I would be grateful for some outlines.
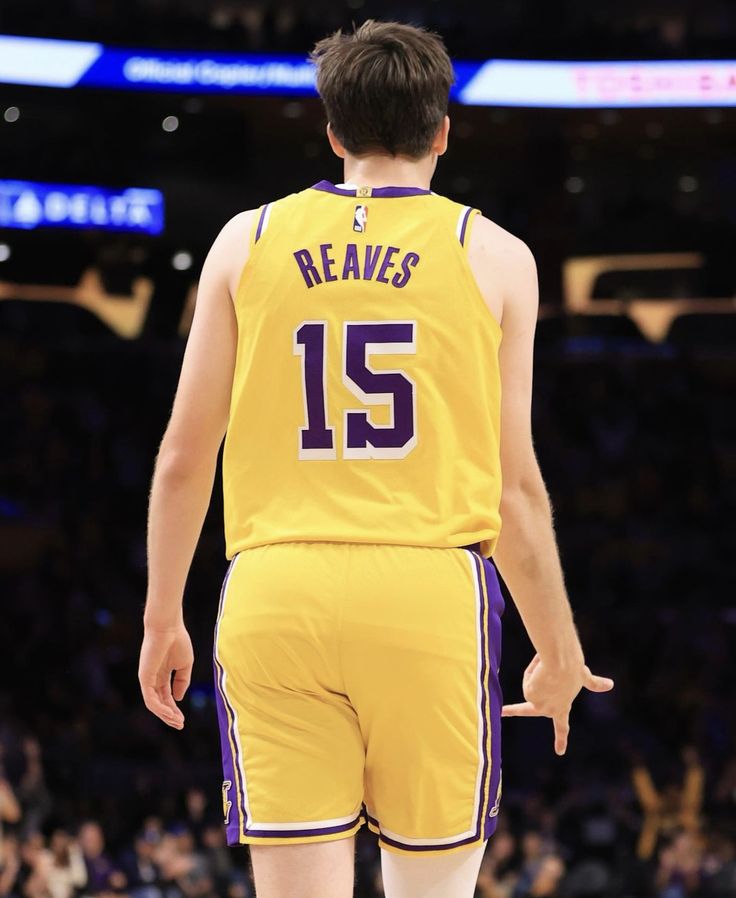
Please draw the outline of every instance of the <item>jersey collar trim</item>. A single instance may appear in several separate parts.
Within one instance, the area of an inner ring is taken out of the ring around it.
[[[402,197],[424,195],[430,195],[433,191],[416,187],[407,187],[387,186],[370,188],[370,192],[367,196],[374,198],[381,198]],[[362,197],[367,195],[358,192],[366,188],[355,188],[339,187],[326,180],[323,180],[313,185],[311,189],[320,190],[326,192],[344,196],[356,197],[360,195]]]

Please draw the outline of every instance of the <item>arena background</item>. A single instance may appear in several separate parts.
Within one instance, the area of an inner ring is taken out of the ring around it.
[[[702,60],[700,88],[689,106],[629,108],[612,100],[584,108],[452,104],[451,148],[439,167],[433,189],[474,205],[529,243],[538,260],[542,292],[534,402],[535,443],[556,511],[556,525],[572,602],[591,667],[617,680],[613,694],[581,696],[575,707],[569,754],[555,758],[549,721],[513,720],[504,725],[504,799],[498,833],[489,845],[476,894],[489,898],[536,896],[736,896],[734,475],[736,471],[734,214],[736,199],[736,63],[714,102],[707,61],[736,57],[736,6],[724,2],[462,2],[231,2],[227,0],[2,0],[0,34],[194,53],[293,53],[303,57],[318,36],[372,16],[426,24],[440,31],[457,60]],[[225,566],[219,479],[189,580],[185,614],[195,642],[196,661],[184,732],[171,732],[144,709],[138,694],[136,671],[145,585],[145,518],[153,461],[170,409],[203,257],[219,229],[232,214],[342,172],[324,140],[324,117],[314,96],[84,87],[45,87],[22,77],[0,85],[0,723],[0,895],[22,898],[123,895],[133,898],[249,898],[248,851],[226,851],[220,824],[219,759],[210,659],[215,605]],[[87,218],[89,207],[55,197],[56,220],[38,220],[47,184],[159,190],[165,203],[163,231],[109,230]],[[512,605],[506,604],[502,682],[507,700],[517,700],[530,647]],[[382,896],[375,838],[363,831],[358,840],[357,896]],[[27,45],[21,67],[36,73],[51,63],[40,45]]]

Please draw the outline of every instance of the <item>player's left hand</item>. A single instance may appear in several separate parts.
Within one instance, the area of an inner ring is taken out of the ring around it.
[[[184,725],[184,715],[175,703],[182,700],[189,686],[193,663],[193,650],[189,635],[183,623],[175,627],[158,629],[149,626],[145,628],[139,663],[139,681],[145,705],[154,714],[168,725],[176,729],[182,729]]]
[[[504,705],[502,709],[502,716],[549,717],[553,720],[555,738],[554,743],[555,752],[559,755],[563,755],[567,748],[569,732],[569,717],[572,704],[579,692],[584,688],[593,692],[607,692],[614,688],[614,682],[611,678],[594,675],[584,661],[565,668],[550,667],[536,654],[524,672],[523,685],[524,702]]]

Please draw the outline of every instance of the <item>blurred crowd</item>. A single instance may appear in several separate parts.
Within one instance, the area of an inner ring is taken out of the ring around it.
[[[733,815],[736,757],[727,765],[705,799],[705,771],[696,751],[688,746],[682,752],[683,780],[656,788],[651,771],[639,760],[634,760],[628,782],[591,782],[583,788],[573,787],[555,804],[546,804],[537,793],[519,802],[516,788],[484,855],[476,892],[477,898],[594,898],[653,896],[660,898],[727,898],[736,894],[736,847]],[[185,788],[178,801],[178,813],[164,817],[142,809],[138,827],[111,841],[99,818],[60,818],[54,796],[47,786],[41,748],[34,738],[26,736],[17,748],[22,759],[16,783],[0,775],[0,898],[126,898],[255,898],[247,851],[227,849],[223,828],[208,799],[217,789]],[[379,857],[375,837],[361,829],[356,852],[356,897],[379,898],[383,895]]]
[[[477,898],[736,898],[736,700],[731,666],[736,653],[736,570],[733,559],[736,488],[735,369],[733,351],[714,348],[725,318],[711,321],[710,350],[684,342],[652,346],[619,328],[574,332],[554,319],[540,322],[535,381],[535,444],[556,511],[556,524],[570,595],[591,666],[617,681],[613,694],[582,696],[574,711],[569,755],[556,759],[546,720],[510,720],[504,724],[504,793],[498,831],[489,844],[479,878]],[[0,303],[0,594],[5,597],[0,620],[0,898],[252,898],[247,850],[228,850],[221,825],[219,749],[210,661],[215,607],[225,568],[220,477],[187,585],[186,615],[197,653],[183,733],[170,731],[144,710],[137,691],[136,667],[146,583],[145,533],[147,498],[155,453],[169,414],[184,345],[173,335],[191,273],[170,273],[168,243],[153,272],[158,288],[143,339],[118,341],[90,313],[58,304]],[[576,253],[703,249],[708,257],[700,296],[733,294],[732,225],[736,181],[723,110],[706,110],[679,127],[673,118],[626,118],[606,109],[594,119],[527,117],[498,110],[460,114],[455,155],[438,174],[438,189],[472,202],[529,241],[539,255],[545,299],[558,299],[560,260]],[[297,0],[287,3],[176,0],[5,0],[0,6],[0,32],[166,47],[304,52],[323,33],[371,15],[416,21],[439,29],[458,57],[731,57],[736,8],[730,1],[656,3],[416,2]],[[225,217],[220,206],[303,187],[322,152],[322,120],[312,127],[308,107],[290,103],[211,113],[182,110],[178,149],[161,142],[157,99],[128,101],[121,95],[69,100],[54,92],[51,110],[27,102],[15,133],[0,140],[0,161],[7,176],[79,180],[81,176],[166,185],[170,229],[206,235]],[[12,233],[9,279],[76,283],[84,241]],[[507,700],[516,701],[531,650],[511,601],[506,604],[502,684]],[[357,898],[382,896],[377,840],[364,829],[357,842]],[[273,122],[304,116],[288,141]],[[84,122],[93,104],[97,132]]]
[[[12,33],[123,43],[138,42],[144,32],[146,46],[305,53],[323,33],[372,17],[408,21],[441,31],[452,54],[469,58],[506,57],[573,58],[729,58],[728,41],[736,23],[733,5],[726,0],[712,0],[695,8],[685,0],[625,4],[608,1],[590,5],[571,0],[545,4],[530,0],[517,0],[488,4],[459,0],[451,4],[433,0],[347,0],[338,3],[327,0],[294,0],[278,3],[267,0],[150,0],[91,2],[87,0],[5,0],[0,9],[0,30]]]
[[[736,702],[730,670],[736,647],[732,553],[734,510],[733,354],[579,337],[538,346],[534,415],[537,450],[557,512],[556,523],[573,606],[591,665],[617,680],[614,694],[582,696],[574,712],[571,748],[564,759],[554,757],[548,720],[511,720],[504,724],[504,796],[499,828],[485,857],[477,894],[497,898],[575,896],[676,898],[736,895]],[[184,344],[178,339],[63,338],[60,329],[41,340],[0,338],[0,373],[6,399],[0,406],[0,589],[6,598],[0,630],[0,743],[4,747],[0,792],[0,896],[35,898],[117,894],[143,898],[247,897],[251,890],[247,852],[224,848],[219,791],[220,767],[211,671],[211,647],[216,598],[225,568],[219,478],[187,587],[186,614],[197,654],[183,733],[169,731],[144,709],[137,693],[136,667],[145,587],[145,514],[153,459],[169,413]],[[517,699],[530,648],[511,602],[506,605],[502,683],[508,701]],[[358,841],[357,896],[381,896],[376,838],[364,831]]]
[[[568,896],[657,896],[661,898],[727,898],[736,894],[736,852],[733,811],[736,764],[732,759],[711,791],[708,804],[704,804],[704,769],[695,751],[690,746],[683,751],[684,779],[657,790],[650,772],[639,760],[632,766],[629,784],[600,782],[583,790],[573,789],[552,807],[531,794],[524,802],[510,801],[483,858],[476,894],[478,898],[552,898]],[[84,896],[147,898],[253,898],[254,890],[246,851],[232,850],[225,846],[224,829],[210,807],[206,791],[193,787],[182,792],[180,813],[167,817],[144,813],[138,827],[110,844],[99,819],[58,819],[53,796],[47,787],[40,747],[35,739],[26,736],[21,747],[25,767],[16,786],[3,776],[0,780],[0,898],[80,898]],[[383,895],[376,839],[364,830],[357,837],[356,896],[376,898]]]
[[[15,791],[7,779],[0,779],[0,824],[5,830],[0,837],[0,897],[5,898],[74,898],[78,896],[128,896],[134,898],[247,898],[253,895],[252,882],[245,864],[245,855],[238,856],[226,847],[223,827],[207,811],[206,798],[200,790],[190,789],[185,796],[182,817],[165,825],[160,816],[146,816],[130,838],[111,848],[99,820],[61,821],[56,815],[54,799],[46,787],[38,742],[27,736],[22,749],[28,766]]]

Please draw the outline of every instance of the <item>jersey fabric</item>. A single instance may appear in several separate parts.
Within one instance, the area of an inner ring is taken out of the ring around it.
[[[261,207],[234,301],[239,331],[223,468],[226,553],[230,561],[242,550],[275,543],[305,541],[456,547],[479,543],[484,557],[492,553],[500,528],[500,382],[498,353],[502,330],[485,303],[467,260],[467,240],[477,211],[419,188],[348,188],[324,182]]]
[[[486,840],[496,827],[501,791],[501,692],[498,679],[503,603],[494,564],[472,550],[344,543],[296,542],[261,546],[239,552],[231,562],[223,584],[215,640],[216,691],[224,767],[223,803],[228,844],[289,844],[340,839],[354,834],[365,823],[378,834],[380,847],[398,854],[454,853]]]
[[[501,693],[499,683],[502,599],[491,555],[499,530],[500,327],[487,308],[467,261],[467,239],[477,211],[418,188],[351,188],[322,183],[260,208],[236,295],[238,343],[223,466],[227,568],[215,633],[214,671],[224,770],[223,801],[228,844],[285,844],[346,838],[367,823],[387,851],[412,854],[458,851],[486,840],[495,828],[501,792]]]

